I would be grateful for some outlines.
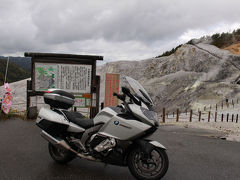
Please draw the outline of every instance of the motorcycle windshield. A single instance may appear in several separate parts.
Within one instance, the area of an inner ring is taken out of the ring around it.
[[[126,76],[126,79],[133,91],[145,101],[148,102],[153,105],[153,102],[150,96],[149,95],[140,83],[134,79],[130,77]]]

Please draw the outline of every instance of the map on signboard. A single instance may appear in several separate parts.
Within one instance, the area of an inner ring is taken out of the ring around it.
[[[40,90],[46,90],[52,88],[56,88],[56,81],[57,67],[58,69],[57,65],[53,64],[42,64],[36,63],[35,66],[35,89],[39,91]]]
[[[35,90],[38,91],[43,91],[52,88],[62,89],[63,90],[74,93],[90,93],[91,91],[91,77],[92,69],[91,65],[80,65],[62,64],[40,63],[35,63]]]

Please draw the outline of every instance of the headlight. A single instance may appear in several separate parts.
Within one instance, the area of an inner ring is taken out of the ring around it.
[[[143,111],[143,113],[148,119],[153,120],[155,125],[158,126],[157,115],[157,113],[153,111],[151,111],[145,108],[141,107],[140,106],[142,113]]]

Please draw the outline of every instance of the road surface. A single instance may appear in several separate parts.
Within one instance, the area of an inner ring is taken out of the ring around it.
[[[102,179],[111,180],[127,180],[134,179],[127,167],[120,167],[87,161],[88,160],[76,159],[66,165],[61,165],[57,164],[53,161],[48,153],[47,142],[41,138],[39,134],[40,130],[33,121],[26,121],[15,119],[17,120],[0,120],[0,180],[15,180],[19,179],[28,180],[42,179],[47,180],[64,180],[68,179],[73,180],[77,179],[86,180]],[[169,157],[170,164],[168,172],[163,179],[166,180],[226,180],[240,180],[240,143],[222,140],[214,137],[222,135],[211,131],[201,130],[186,128],[182,128],[172,125],[160,127],[158,131],[154,134],[154,138],[166,146]]]

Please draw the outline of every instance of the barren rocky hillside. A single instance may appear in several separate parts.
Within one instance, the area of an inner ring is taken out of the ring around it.
[[[128,76],[132,77],[140,81],[150,94],[155,102],[158,111],[161,111],[162,107],[165,107],[169,110],[173,110],[177,108],[184,110],[188,108],[198,109],[199,108],[203,108],[204,105],[215,104],[227,98],[230,99],[240,98],[240,56],[231,54],[229,51],[218,49],[216,46],[201,43],[193,45],[186,44],[181,47],[172,55],[159,58],[155,58],[139,61],[123,61],[108,63],[102,66],[98,67],[97,71],[100,76],[101,74],[101,101],[104,101],[104,73],[120,73],[121,77]]]

